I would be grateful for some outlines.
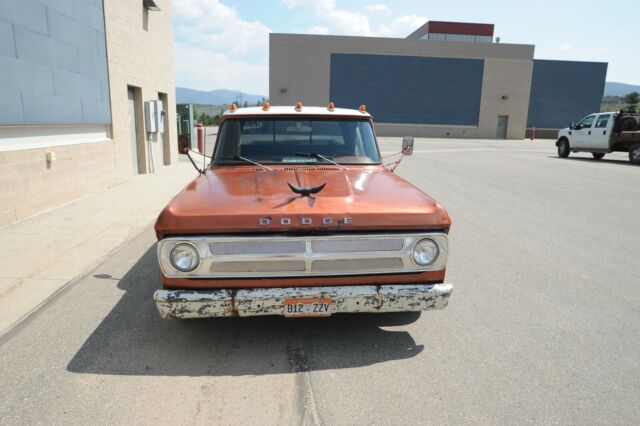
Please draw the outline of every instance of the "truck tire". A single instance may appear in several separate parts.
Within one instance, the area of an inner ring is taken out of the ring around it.
[[[592,153],[593,158],[597,160],[603,159],[602,158],[606,155],[603,153],[594,153],[596,152]]]
[[[622,118],[619,123],[621,131],[636,131],[638,128],[638,123],[634,117],[632,116],[628,116]]]
[[[558,141],[558,156],[562,158],[566,158],[569,156],[570,152],[570,146],[568,140],[564,138],[563,138]]]
[[[640,143],[639,143],[632,145],[629,150],[629,161],[633,164],[640,164]]]

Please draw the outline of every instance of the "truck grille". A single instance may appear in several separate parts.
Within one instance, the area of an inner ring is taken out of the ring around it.
[[[354,234],[338,234],[322,236],[290,236],[218,237],[202,236],[182,238],[169,238],[161,241],[158,248],[161,267],[167,277],[227,278],[320,276],[397,273],[439,270],[445,268],[447,253],[447,238],[444,233],[430,233]],[[200,255],[200,265],[193,272],[183,273],[174,269],[168,260],[172,247],[179,242],[189,242],[197,248]],[[432,265],[425,267],[415,264],[412,259],[412,250],[415,243],[419,240],[427,237],[433,239],[439,246],[441,255]]]

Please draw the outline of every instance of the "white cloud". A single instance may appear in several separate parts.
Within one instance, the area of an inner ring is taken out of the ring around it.
[[[258,21],[246,21],[240,18],[235,8],[226,5],[217,0],[173,0],[174,30],[178,39],[186,39],[194,45],[205,45],[213,49],[218,48],[231,51],[237,54],[244,54],[267,48],[269,28]]]
[[[365,10],[369,12],[382,14],[385,15],[390,15],[391,11],[387,5],[383,4],[372,4],[365,6]]]
[[[566,43],[561,45],[558,47],[558,50],[562,51],[566,51],[574,49],[572,48],[574,47],[570,44]]]
[[[224,53],[211,51],[207,49],[175,42],[174,48],[176,75],[176,85],[201,90],[225,89],[238,90],[250,93],[268,96],[268,66],[264,64],[251,64],[246,62],[234,60]]]
[[[369,19],[364,15],[360,13],[339,9],[336,6],[335,0],[282,0],[282,3],[291,9],[298,7],[304,7],[312,9],[316,19],[324,23],[332,34],[349,35],[371,36],[375,35],[370,26]]]
[[[228,0],[173,0],[176,79],[178,85],[204,90],[210,90],[220,88],[237,89],[258,94],[268,95],[268,35],[271,31],[269,27],[258,21],[245,20],[240,17],[236,8],[222,2]],[[383,3],[372,3],[357,11],[343,9],[338,7],[335,0],[280,0],[289,9],[301,8],[305,13],[310,12],[313,24],[304,32],[312,34],[327,34],[371,36],[405,37],[425,22],[426,18],[414,15],[401,16],[391,19],[392,11]]]
[[[191,88],[212,90],[219,88],[238,89],[266,95],[268,91],[268,69],[267,64],[269,28],[260,22],[243,20],[235,8],[224,4],[219,0],[173,0],[174,31],[177,83]]]
[[[326,35],[330,33],[330,29],[324,26],[314,26],[310,28],[309,27],[308,32],[309,34],[313,34]]]
[[[378,35],[390,37],[406,37],[426,22],[428,18],[413,14],[411,15],[406,15],[395,18],[389,23],[380,25],[376,31]]]
[[[413,14],[397,17],[388,23],[378,25],[376,30],[372,28],[371,17],[364,13],[337,8],[335,0],[281,0],[290,9],[301,7],[309,9],[313,12],[315,20],[321,22],[323,26],[313,26],[306,31],[310,33],[367,36],[405,37],[426,22],[427,18]],[[363,10],[368,13],[390,15],[392,11],[384,3],[366,5]]]

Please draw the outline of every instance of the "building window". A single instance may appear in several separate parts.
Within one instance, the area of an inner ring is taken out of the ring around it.
[[[429,33],[421,38],[423,39],[441,41],[447,40],[448,41],[480,42],[492,43],[492,36],[471,35],[461,34],[455,34],[433,33]]]
[[[430,40],[444,40],[446,39],[446,35],[442,33],[430,33],[425,37]]]

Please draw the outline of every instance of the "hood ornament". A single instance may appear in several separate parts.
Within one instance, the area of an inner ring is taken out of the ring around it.
[[[302,188],[294,185],[288,182],[287,183],[292,192],[298,194],[302,197],[309,197],[313,198],[311,194],[316,194],[323,190],[326,185],[326,182],[321,185],[315,187],[307,188]]]
[[[276,208],[282,207],[292,202],[297,199],[307,197],[308,203],[310,207],[313,207],[316,198],[312,195],[318,193],[323,190],[327,183],[314,187],[308,188],[303,188],[299,187],[287,182],[288,185],[292,192],[298,195],[290,196],[281,203],[273,207]]]

